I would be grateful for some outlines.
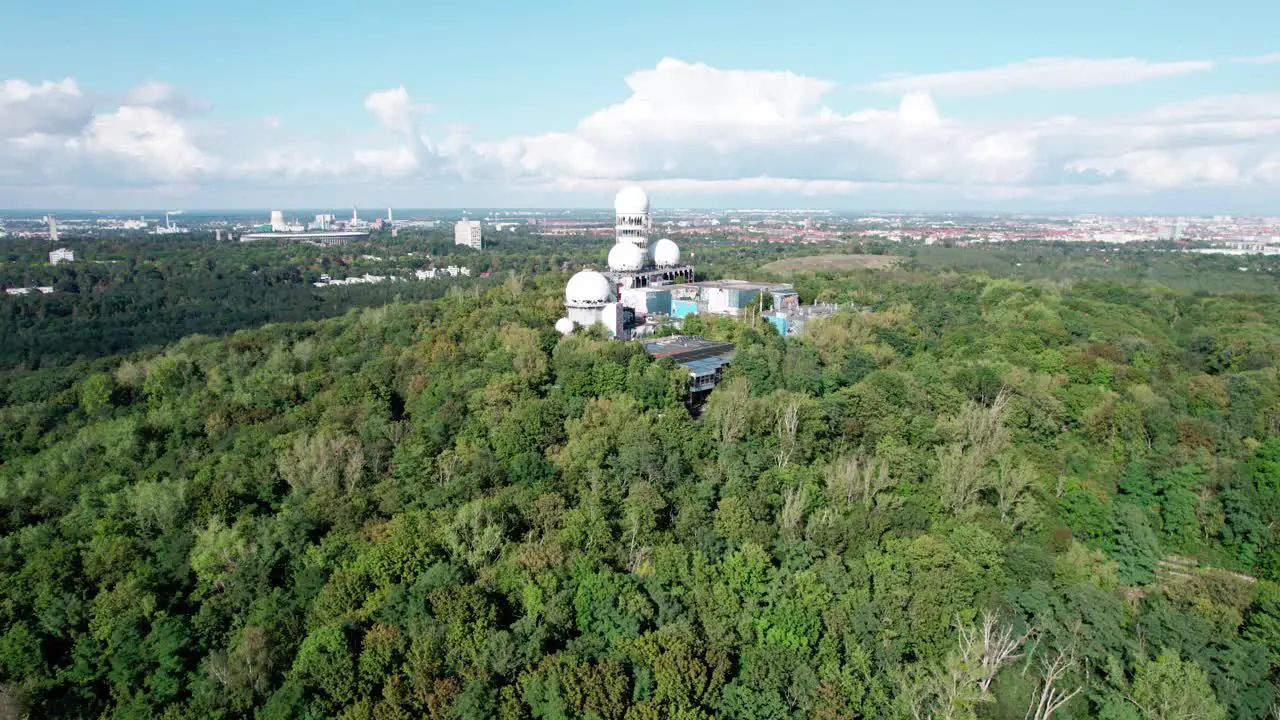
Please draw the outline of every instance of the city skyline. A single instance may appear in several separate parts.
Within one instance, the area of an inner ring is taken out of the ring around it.
[[[797,2],[785,9],[706,2],[692,9],[665,2],[588,11],[560,3],[432,10],[391,3],[353,17],[334,3],[262,7],[234,2],[214,16],[199,8],[174,11],[136,0],[107,10],[54,2],[15,8],[17,34],[0,54],[0,208],[53,208],[350,206],[563,208],[603,206],[624,183],[641,182],[667,207],[804,207],[849,210],[1275,214],[1280,184],[1280,44],[1270,34],[1280,11],[1262,2],[1193,3],[1079,3],[1068,12],[989,1],[959,9],[938,1],[893,8],[851,8],[835,2]],[[81,19],[63,28],[61,6]]]

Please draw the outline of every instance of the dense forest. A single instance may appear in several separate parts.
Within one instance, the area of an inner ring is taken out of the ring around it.
[[[0,717],[461,719],[1106,718],[1111,720],[1261,718],[1276,712],[1280,659],[1280,297],[1192,293],[1127,284],[1006,279],[912,271],[796,279],[802,294],[870,310],[841,313],[798,338],[781,338],[759,319],[689,319],[685,331],[736,342],[739,350],[726,379],[692,418],[680,369],[593,333],[555,334],[563,273],[510,274],[427,301],[390,303],[323,320],[280,322],[133,353],[0,376]]]
[[[131,235],[65,239],[78,261],[52,266],[46,261],[50,245],[44,239],[6,240],[0,247],[0,288],[52,286],[52,295],[0,296],[0,367],[24,370],[62,366],[98,357],[157,347],[193,334],[217,336],[271,322],[290,322],[334,317],[351,309],[438,298],[452,285],[489,287],[481,272],[500,278],[513,271],[528,276],[604,263],[608,247],[595,237],[541,237],[524,228],[489,234],[484,252],[454,246],[448,229],[407,229],[395,237],[383,231],[362,242],[323,247],[302,243],[256,243],[218,242],[208,233],[168,236]],[[864,240],[825,242],[802,246],[786,243],[747,244],[709,236],[680,238],[687,258],[697,266],[699,279],[760,276],[759,267],[773,260],[802,254],[865,253],[906,255],[908,268],[925,273],[958,272],[1024,280],[1105,279],[1190,291],[1276,293],[1280,259],[1260,256],[1249,258],[1188,255],[1162,248],[1027,242],[960,248]],[[370,274],[407,279],[415,269],[451,263],[470,269],[471,278],[318,288],[311,285],[325,274],[342,278]],[[827,286],[808,282],[801,292],[807,302]]]
[[[0,263],[0,287],[52,286],[50,295],[0,296],[0,367],[40,368],[165,344],[192,334],[220,335],[266,323],[318,319],[339,315],[351,308],[378,306],[397,299],[407,301],[438,298],[452,285],[482,284],[479,273],[515,271],[532,274],[553,270],[568,258],[586,254],[585,243],[569,242],[549,247],[524,234],[499,237],[485,253],[454,247],[443,230],[412,233],[394,239],[384,232],[365,242],[323,247],[300,243],[254,243],[216,242],[209,235],[70,238],[65,244],[77,252],[77,262],[47,265],[48,243],[42,240],[5,242],[6,262]],[[325,273],[335,277],[358,277],[365,273],[411,279],[411,270],[454,263],[472,270],[469,278],[316,288],[312,284]]]

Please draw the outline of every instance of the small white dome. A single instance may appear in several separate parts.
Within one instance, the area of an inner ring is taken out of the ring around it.
[[[681,255],[678,245],[670,239],[662,238],[653,245],[653,256],[654,264],[658,267],[672,267],[680,264]]]
[[[645,191],[638,186],[628,186],[619,191],[615,198],[615,211],[617,215],[642,215],[649,213],[649,199]]]
[[[555,329],[563,335],[570,335],[574,330],[576,325],[575,325],[574,321],[566,317],[563,317],[555,322]]]
[[[625,272],[638,271],[645,265],[645,251],[636,245],[624,241],[614,245],[608,256],[608,264],[611,270]]]
[[[613,287],[610,281],[605,276],[598,272],[590,270],[584,270],[575,274],[566,285],[565,296],[566,305],[582,306],[602,305],[609,302],[613,299]]]

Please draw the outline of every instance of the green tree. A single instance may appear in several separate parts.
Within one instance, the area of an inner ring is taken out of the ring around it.
[[[1143,660],[1138,664],[1132,685],[1131,701],[1140,709],[1143,717],[1152,720],[1226,720],[1226,711],[1217,701],[1202,669],[1193,662],[1181,659],[1177,652],[1164,652],[1154,660]]]

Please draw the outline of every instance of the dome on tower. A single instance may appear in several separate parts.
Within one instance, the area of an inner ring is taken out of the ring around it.
[[[570,335],[574,330],[576,325],[574,321],[566,317],[561,317],[555,324],[555,329],[563,335]]]
[[[644,266],[646,258],[645,251],[636,245],[629,242],[618,242],[610,251],[608,257],[608,265],[611,270],[622,272],[631,272],[640,270]]]
[[[654,264],[658,267],[672,267],[680,264],[680,250],[677,244],[671,240],[666,238],[662,238],[653,245],[653,258]]]
[[[612,284],[605,276],[598,272],[590,270],[583,270],[572,276],[566,286],[565,295],[565,301],[567,305],[576,306],[604,305],[613,299],[614,292]]]
[[[649,199],[645,191],[640,186],[628,186],[619,191],[615,198],[615,211],[617,215],[642,215],[649,213]]]

